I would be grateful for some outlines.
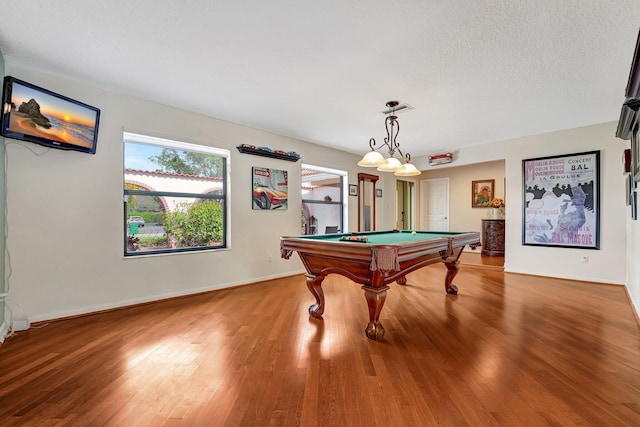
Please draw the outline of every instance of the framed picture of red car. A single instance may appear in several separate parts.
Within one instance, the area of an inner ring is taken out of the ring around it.
[[[280,170],[260,167],[252,167],[252,209],[257,210],[262,210],[287,209],[288,199],[288,172],[284,170]]]

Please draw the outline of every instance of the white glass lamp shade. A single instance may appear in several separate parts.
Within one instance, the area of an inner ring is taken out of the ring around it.
[[[398,159],[394,157],[389,157],[391,158],[386,159],[386,164],[378,167],[377,170],[381,172],[393,172],[404,169],[402,165]]]
[[[399,176],[413,176],[420,175],[421,173],[413,164],[409,163],[405,163],[402,168],[401,170],[395,172],[394,175]]]
[[[388,162],[384,158],[378,151],[372,150],[365,155],[357,164],[362,167],[377,167],[385,164]]]

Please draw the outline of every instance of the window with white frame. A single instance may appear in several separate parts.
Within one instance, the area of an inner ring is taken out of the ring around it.
[[[228,186],[227,169],[229,154],[227,150],[124,132],[124,255],[130,256],[227,248]]]
[[[302,201],[301,224],[301,235],[339,233],[346,230],[346,217],[345,182],[346,172],[338,170],[303,164],[302,169]]]

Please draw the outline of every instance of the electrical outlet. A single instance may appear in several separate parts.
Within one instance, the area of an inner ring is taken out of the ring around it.
[[[584,263],[589,263],[589,256],[585,255],[584,254],[581,258],[581,262]]]

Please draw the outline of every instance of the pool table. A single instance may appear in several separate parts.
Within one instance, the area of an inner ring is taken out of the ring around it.
[[[307,287],[315,298],[315,303],[309,307],[309,314],[318,319],[324,312],[324,295],[321,285],[326,275],[333,273],[340,274],[362,285],[369,311],[369,321],[365,330],[366,336],[373,340],[380,340],[384,335],[384,329],[379,320],[389,286],[394,281],[401,285],[406,284],[406,274],[430,264],[442,262],[446,265],[445,289],[448,294],[457,294],[458,289],[452,282],[459,269],[459,258],[463,249],[467,245],[474,249],[480,245],[480,236],[478,232],[444,232],[392,230],[353,233],[295,236],[281,236],[281,257],[288,260],[293,252],[297,252],[306,269]],[[366,236],[366,242],[342,240]]]

